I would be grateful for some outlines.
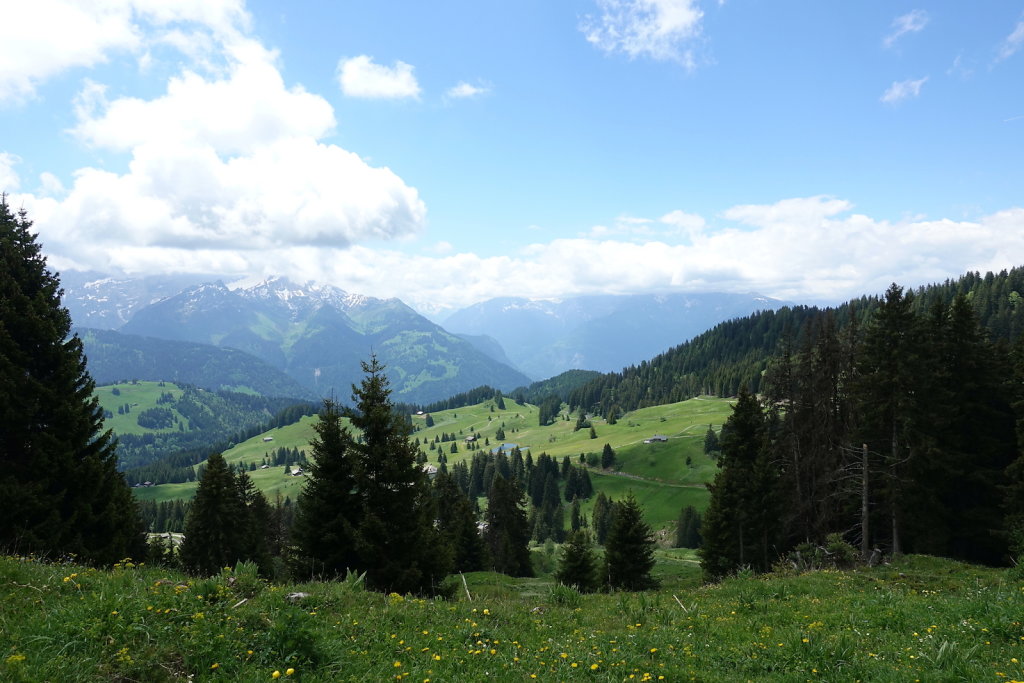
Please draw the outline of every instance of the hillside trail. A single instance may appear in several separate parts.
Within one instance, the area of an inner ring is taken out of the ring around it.
[[[706,484],[688,484],[669,482],[661,479],[645,477],[638,475],[629,473],[604,470],[598,472],[603,475],[616,476],[636,480],[655,483],[663,486],[677,488],[694,488],[701,489],[705,488]]]

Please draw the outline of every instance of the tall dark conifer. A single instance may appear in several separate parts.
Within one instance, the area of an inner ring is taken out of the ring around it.
[[[515,485],[500,476],[495,476],[492,482],[488,497],[488,505],[486,515],[486,528],[484,536],[494,570],[512,576],[533,576],[529,547],[530,530],[523,504],[522,496]]]
[[[362,365],[365,376],[360,385],[353,388],[355,411],[351,419],[353,427],[360,431],[361,439],[351,447],[357,458],[357,486],[362,506],[356,534],[356,550],[367,573],[366,581],[371,588],[387,592],[424,594],[436,591],[451,567],[451,551],[434,525],[435,515],[429,482],[423,470],[416,465],[417,449],[409,439],[411,429],[405,418],[395,411],[383,365],[374,357]]]
[[[634,496],[630,493],[616,505],[605,543],[604,579],[609,589],[619,589],[633,591],[644,590],[657,587],[657,583],[651,573],[655,563],[654,552],[655,543],[651,529],[644,519],[642,511]]]
[[[346,571],[359,569],[362,565],[355,548],[355,531],[361,520],[363,505],[357,489],[357,462],[350,433],[343,425],[340,409],[335,401],[326,399],[314,428],[317,435],[310,443],[312,457],[302,492],[299,497],[292,536],[303,559],[299,572],[332,577],[345,575]]]
[[[239,560],[244,559],[248,532],[247,523],[239,524],[239,520],[246,521],[246,512],[235,477],[220,453],[209,456],[186,519],[184,538],[179,551],[180,561],[187,571],[200,575],[213,575],[225,566],[234,566]]]
[[[71,316],[61,304],[62,291],[58,277],[49,271],[24,209],[12,214],[5,196],[0,195],[0,502],[0,546],[11,552],[34,552],[48,555],[73,554],[83,561],[108,564],[130,556],[140,559],[147,550],[142,525],[131,491],[118,471],[111,432],[103,430],[103,412],[93,395],[94,383],[87,371],[81,339],[71,333]]]
[[[702,521],[701,565],[707,579],[717,579],[742,566],[749,566],[765,572],[770,565],[769,549],[773,546],[774,536],[778,529],[778,515],[774,499],[777,484],[774,467],[768,459],[768,451],[765,447],[765,416],[756,398],[742,386],[731,415],[722,431],[721,442],[722,454],[718,462],[719,470],[711,487],[711,499]]]

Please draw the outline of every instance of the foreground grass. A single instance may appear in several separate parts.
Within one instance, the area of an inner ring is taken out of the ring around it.
[[[543,580],[516,580],[489,573],[466,575],[473,601],[468,601],[460,579],[457,601],[439,601],[366,593],[340,582],[271,587],[257,581],[244,569],[197,581],[159,568],[121,567],[109,572],[0,557],[0,679],[18,681],[147,681],[194,680],[269,681],[275,679],[314,681],[408,680],[412,681],[499,680],[898,681],[1003,681],[1024,679],[1024,586],[1005,572],[913,556],[894,566],[858,571],[732,579],[716,586],[688,589],[678,586],[659,592],[586,596],[554,589]],[[296,589],[311,594],[294,604],[285,596]],[[685,564],[686,553],[670,559]]]

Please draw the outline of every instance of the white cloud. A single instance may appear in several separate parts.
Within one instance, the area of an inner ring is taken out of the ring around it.
[[[462,81],[450,88],[446,92],[446,97],[453,99],[460,99],[471,98],[483,95],[489,93],[491,90],[490,86],[482,84],[478,85],[474,85],[464,81]]]
[[[95,269],[136,271],[137,263],[159,270],[182,268],[181,259],[225,267],[252,262],[239,254],[253,249],[275,254],[275,250],[318,245],[341,250],[361,241],[401,238],[422,230],[426,209],[417,192],[389,169],[372,167],[353,152],[319,141],[335,127],[334,111],[323,98],[296,87],[287,88],[276,65],[276,54],[240,35],[227,35],[217,42],[224,73],[208,77],[187,69],[169,80],[165,93],[150,100],[125,96],[109,101],[104,86],[88,81],[74,103],[78,122],[71,132],[89,146],[124,153],[131,159],[124,173],[91,167],[76,170],[71,186],[65,190],[56,178],[41,178],[41,196],[25,198],[43,229],[47,250]]]
[[[916,80],[910,79],[903,81],[894,82],[885,92],[880,99],[881,103],[894,104],[905,99],[919,96],[922,87],[928,80],[928,76]]]
[[[600,17],[586,16],[580,27],[588,42],[608,53],[622,52],[631,58],[646,57],[661,61],[676,61],[691,69],[695,68],[695,58],[688,44],[700,35],[703,13],[697,5],[696,0],[596,0],[601,13]]]
[[[18,190],[20,186],[20,178],[14,168],[20,161],[20,158],[13,154],[5,152],[0,152],[0,193],[11,193]]]
[[[926,11],[918,9],[897,17],[892,22],[892,32],[883,39],[883,45],[887,48],[892,47],[899,38],[909,33],[915,33],[923,30],[929,21],[929,17]]]
[[[398,99],[403,98],[418,98],[422,91],[413,73],[414,67],[402,61],[395,61],[393,68],[374,63],[372,57],[364,55],[354,57],[341,59],[338,64],[338,73],[339,83],[343,93],[349,97]]]
[[[997,56],[996,61],[1001,61],[1007,59],[1017,52],[1024,44],[1024,20],[1020,20],[1017,24],[1015,28],[1007,38],[1001,43],[997,52]]]
[[[161,32],[172,24],[187,24],[225,36],[247,25],[248,19],[242,0],[181,0],[172,3],[161,0],[108,0],[84,3],[79,0],[33,0],[29,2],[5,2],[3,13],[4,24],[9,28],[0,42],[0,104],[18,103],[33,96],[39,84],[72,68],[90,67],[108,61],[113,54],[139,52]]]
[[[126,97],[107,103],[102,86],[88,82],[75,103],[79,121],[73,132],[90,146],[126,151],[153,141],[188,147],[196,145],[207,146],[222,154],[246,153],[286,136],[318,138],[330,132],[335,124],[332,108],[322,97],[308,93],[300,87],[287,88],[275,64],[277,55],[254,41],[239,39],[226,46],[225,52],[229,60],[228,74],[223,78],[212,80],[189,70],[170,80],[165,94],[153,100]]]
[[[90,192],[104,182],[128,184],[123,178],[96,178],[76,189],[77,209],[66,202],[38,198],[25,203],[55,267],[103,267],[135,273],[170,272],[212,272],[232,276],[283,274],[300,281],[312,279],[332,283],[349,291],[382,297],[398,297],[425,311],[437,312],[442,306],[459,307],[497,296],[551,297],[593,293],[628,293],[662,291],[752,291],[794,301],[839,301],[866,293],[881,293],[893,280],[908,287],[939,281],[972,270],[998,270],[1024,264],[1024,208],[1015,207],[973,220],[907,218],[896,222],[853,213],[850,201],[824,196],[781,200],[772,204],[735,206],[722,212],[722,218],[700,225],[701,217],[676,211],[666,215],[679,226],[700,227],[685,245],[656,237],[643,241],[621,240],[609,234],[536,243],[516,252],[490,257],[444,251],[448,245],[436,244],[413,253],[334,243],[281,243],[273,249],[264,248],[259,225],[249,241],[226,246],[203,242],[191,249],[181,241],[161,244],[145,237],[155,214],[145,205],[154,198],[135,197],[132,203],[113,206]],[[76,225],[90,236],[76,243],[76,249],[52,253],[65,212],[92,217]],[[186,234],[196,228],[187,221],[165,216],[164,220]],[[102,226],[121,225],[118,239],[102,240]],[[132,238],[134,219],[141,234]]]

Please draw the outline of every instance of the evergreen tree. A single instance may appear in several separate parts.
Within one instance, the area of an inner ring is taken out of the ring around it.
[[[706,433],[705,432],[704,447],[704,453],[707,455],[719,452],[719,441],[717,433],[710,424]]]
[[[719,470],[711,487],[711,498],[702,523],[701,564],[707,579],[717,579],[740,567],[748,565],[765,572],[770,566],[769,552],[778,528],[778,513],[773,498],[776,488],[775,472],[768,461],[767,451],[764,447],[765,418],[757,399],[743,386],[721,436],[722,455],[718,461]]]
[[[434,481],[434,490],[437,501],[437,528],[453,552],[453,571],[479,571],[486,567],[485,547],[477,528],[476,518],[471,503],[450,475],[439,472]]]
[[[651,573],[655,563],[654,553],[655,543],[650,526],[644,521],[642,511],[634,496],[630,492],[625,499],[616,505],[605,543],[605,578],[608,588],[635,591],[658,587]]]
[[[677,524],[675,547],[680,548],[699,548],[701,540],[700,535],[701,517],[698,511],[691,505],[687,505],[681,511]]]
[[[451,551],[434,525],[435,514],[429,482],[423,470],[415,464],[417,450],[409,440],[410,428],[403,415],[397,413],[390,398],[390,388],[382,366],[374,355],[371,361],[362,365],[365,376],[359,387],[353,387],[353,398],[357,406],[350,423],[361,432],[361,440],[350,447],[357,458],[357,489],[362,507],[356,534],[356,548],[370,588],[386,592],[421,594],[435,592],[451,566]]]
[[[131,490],[118,470],[111,431],[103,429],[103,411],[93,394],[94,383],[87,371],[81,339],[71,333],[71,318],[62,304],[59,278],[48,270],[25,210],[12,214],[5,195],[0,195],[0,502],[0,546],[11,553],[74,554],[82,561],[107,565],[127,557],[142,558],[147,549],[142,524]]]
[[[494,571],[513,576],[533,576],[529,547],[530,529],[524,508],[521,495],[515,486],[499,475],[493,479],[488,497],[485,537]]]
[[[325,399],[317,421],[314,425],[316,436],[311,442],[312,460],[297,504],[293,536],[305,565],[301,571],[331,577],[343,577],[348,569],[356,570],[363,566],[355,547],[355,531],[361,522],[363,506],[357,486],[357,463],[352,436],[341,422],[342,418],[339,406],[332,399]]]
[[[601,467],[604,469],[609,469],[614,466],[616,455],[610,444],[606,443],[603,448],[601,458]]]
[[[613,513],[614,503],[605,495],[603,491],[599,491],[597,495],[592,512],[592,516],[591,525],[594,531],[596,542],[601,545],[605,544],[608,531]]]
[[[245,519],[246,513],[235,477],[221,454],[215,453],[209,457],[186,520],[184,538],[179,550],[180,560],[185,569],[191,573],[208,576],[216,573],[226,566],[233,566],[244,557],[247,532],[245,525],[238,525],[238,521]]]
[[[570,534],[563,548],[555,578],[561,584],[574,587],[581,592],[587,593],[596,591],[600,584],[597,574],[598,565],[589,534],[584,530],[577,530]]]

